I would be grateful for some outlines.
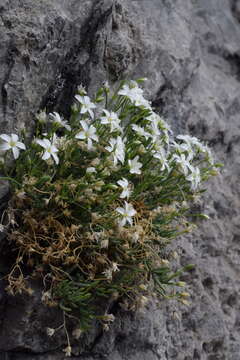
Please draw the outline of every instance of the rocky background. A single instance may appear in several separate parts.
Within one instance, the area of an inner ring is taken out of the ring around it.
[[[183,278],[190,283],[191,303],[189,307],[172,302],[150,303],[145,313],[134,315],[115,308],[116,320],[109,332],[102,334],[98,328],[89,336],[75,342],[73,353],[76,359],[87,360],[240,360],[240,279],[239,275],[240,255],[240,91],[240,0],[36,0],[0,0],[0,132],[6,133],[24,127],[28,129],[31,136],[35,115],[41,108],[58,111],[67,116],[76,87],[82,82],[91,92],[106,79],[113,82],[121,78],[147,77],[147,92],[155,107],[170,123],[176,133],[190,133],[209,143],[216,155],[217,159],[225,164],[220,176],[209,182],[207,195],[198,207],[210,217],[209,221],[201,222],[194,234],[176,241],[181,265],[196,263],[196,269]],[[46,334],[46,327],[58,326],[62,322],[57,311],[43,306],[40,299],[41,295],[37,288],[32,297],[6,297],[3,281],[0,288],[0,360],[55,360],[65,358],[61,348],[66,346],[63,333],[49,339]],[[7,184],[0,186],[0,209],[7,199]],[[0,272],[4,272],[4,260],[1,254]],[[0,246],[3,255],[5,250]]]

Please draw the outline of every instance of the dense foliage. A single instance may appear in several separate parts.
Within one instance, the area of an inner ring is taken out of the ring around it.
[[[12,197],[1,227],[9,226],[9,238],[17,252],[16,261],[8,277],[8,290],[12,293],[31,290],[24,273],[43,280],[43,301],[50,305],[59,304],[65,314],[71,313],[78,317],[82,329],[87,327],[94,317],[101,321],[106,329],[113,316],[99,313],[98,306],[103,301],[121,299],[126,309],[136,309],[145,305],[148,295],[153,292],[158,295],[184,299],[184,294],[178,287],[183,284],[173,281],[184,269],[172,273],[169,262],[164,256],[164,248],[175,237],[191,230],[189,203],[195,201],[202,192],[201,184],[217,172],[210,150],[196,138],[185,135],[174,136],[168,124],[151,108],[151,104],[143,96],[140,81],[123,81],[112,91],[106,83],[98,92],[94,99],[90,99],[83,88],[79,87],[69,121],[64,120],[56,111],[47,115],[44,111],[37,115],[36,137],[29,145],[23,135],[21,139],[15,134],[2,134],[0,149],[3,155],[2,170],[12,186]],[[12,153],[15,160],[11,167],[7,165]]]

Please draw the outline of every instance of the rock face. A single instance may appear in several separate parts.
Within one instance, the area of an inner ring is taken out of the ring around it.
[[[184,265],[190,262],[196,264],[196,270],[186,276],[190,284],[191,304],[187,307],[171,302],[161,302],[159,308],[152,302],[144,314],[133,315],[116,310],[116,319],[110,331],[104,334],[96,331],[89,340],[79,340],[73,350],[76,359],[87,360],[97,359],[126,360],[240,360],[240,280],[239,275],[240,255],[240,189],[239,185],[240,165],[240,2],[236,0],[131,0],[1,0],[0,9],[0,81],[1,85],[0,108],[0,131],[8,132],[24,126],[31,130],[35,114],[40,108],[55,109],[66,115],[75,90],[79,83],[86,85],[91,93],[103,81],[107,79],[112,83],[119,78],[145,76],[150,80],[146,83],[148,95],[157,110],[168,119],[177,134],[188,132],[211,144],[218,160],[226,164],[220,176],[209,183],[207,195],[198,207],[210,217],[210,221],[201,223],[193,235],[178,240],[175,245],[180,253],[179,264]],[[64,337],[60,336],[55,340],[46,337],[44,329],[55,319],[57,327],[59,314],[48,312],[39,301],[40,294],[35,294],[33,299],[12,298],[4,295],[3,284],[0,289],[1,310],[0,345],[0,359],[11,360],[52,360],[65,358],[61,348],[66,346]]]

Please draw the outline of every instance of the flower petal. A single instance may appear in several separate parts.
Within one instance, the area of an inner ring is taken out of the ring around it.
[[[2,144],[0,145],[0,149],[1,151],[5,151],[11,149],[11,146],[7,143]]]
[[[18,139],[18,135],[14,134],[11,134],[11,137],[14,142],[17,142],[19,138]]]
[[[10,142],[11,140],[10,136],[9,136],[6,134],[1,134],[0,137],[1,139],[7,142]]]
[[[42,159],[45,160],[49,159],[50,157],[50,153],[46,151],[47,152],[44,152],[43,156],[42,154]]]
[[[80,139],[86,139],[86,137],[85,132],[81,131],[80,133],[76,134],[75,138]]]
[[[16,144],[17,147],[21,149],[26,150],[26,147],[24,143],[18,141]]]
[[[46,148],[46,146],[45,142],[41,139],[36,139],[36,141],[35,142],[41,146],[41,147]]]
[[[59,160],[58,156],[54,153],[51,153],[51,154],[54,159],[57,165],[58,163],[59,165]]]
[[[116,208],[116,211],[122,215],[126,214],[125,213],[125,209],[123,208],[120,207]]]
[[[17,147],[13,147],[12,150],[14,158],[15,159],[17,159],[19,156],[19,149]]]

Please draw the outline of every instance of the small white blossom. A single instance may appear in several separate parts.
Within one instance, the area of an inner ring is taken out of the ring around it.
[[[177,143],[174,141],[172,141],[171,144],[172,147],[176,150],[181,153],[184,152],[191,153],[190,157],[192,158],[192,155],[193,151],[191,145],[190,145],[186,143],[180,143],[182,144]]]
[[[113,272],[115,272],[120,271],[117,263],[116,262],[112,262],[112,268]]]
[[[67,129],[69,131],[71,131],[71,127],[68,125],[67,121],[61,119],[60,115],[56,112],[52,112],[54,113],[50,113],[49,115],[52,119],[53,123],[57,124],[59,127],[63,127]]]
[[[100,118],[101,122],[101,124],[109,124],[112,132],[115,130],[120,130],[122,133],[122,129],[120,125],[120,120],[115,112],[110,112],[104,109],[103,111],[105,114],[105,116],[103,116]]]
[[[153,157],[159,159],[161,163],[162,167],[161,165],[161,169],[163,172],[166,168],[167,169],[169,173],[170,169],[167,158],[166,157],[166,153],[164,149],[165,148],[160,148],[159,150],[154,152],[153,155]]]
[[[128,164],[130,169],[130,173],[133,174],[141,174],[141,170],[140,170],[143,165],[137,160],[139,160],[139,156],[137,155],[134,159],[130,160],[128,160]]]
[[[59,159],[56,153],[58,152],[58,150],[54,144],[49,141],[49,139],[45,139],[47,138],[43,139],[36,139],[36,141],[34,141],[46,150],[42,156],[43,161],[44,160],[47,160],[52,156],[54,160],[56,163],[57,164],[59,163]]]
[[[194,145],[199,146],[197,145],[201,144],[199,140],[195,137],[191,137],[190,135],[178,135],[177,138],[178,139],[183,141],[190,145]]]
[[[120,198],[129,198],[130,194],[131,194],[131,190],[129,188],[129,183],[127,179],[123,178],[122,179],[117,181],[117,185],[118,183],[122,188],[123,191],[122,192],[120,195]]]
[[[0,137],[0,139],[4,141],[4,143],[0,145],[0,151],[6,151],[11,149],[13,153],[14,159],[16,159],[19,157],[19,153],[20,153],[19,149],[26,150],[26,148],[25,144],[19,141],[19,139],[18,135],[14,134],[11,134],[10,136],[6,134],[1,134]]]
[[[96,106],[95,104],[91,102],[90,98],[87,96],[85,96],[75,95],[76,100],[81,104],[81,108],[80,113],[82,114],[89,113],[92,119],[94,117],[94,113],[93,113],[92,109],[96,108]]]
[[[121,137],[119,136],[116,138],[118,139],[112,138],[109,140],[110,146],[107,146],[105,149],[110,152],[113,153],[114,163],[115,166],[119,160],[122,164],[124,163],[125,155],[125,145]]]
[[[139,136],[142,136],[146,138],[144,139],[148,139],[151,135],[147,132],[141,127],[135,124],[134,125],[133,123],[132,128]]]
[[[199,185],[201,181],[201,176],[199,168],[191,166],[190,168],[191,172],[186,178],[186,180],[190,181],[191,183],[191,188],[192,190],[196,190]]]
[[[80,122],[83,128],[83,131],[79,132],[75,137],[78,139],[85,140],[87,140],[88,151],[89,150],[92,148],[92,140],[96,141],[96,142],[98,141],[98,137],[96,134],[96,129],[93,125],[89,125],[85,120],[80,121]]]
[[[143,107],[151,109],[151,107],[150,102],[143,97],[143,90],[137,86],[139,85],[134,81],[132,81],[130,86],[126,84],[119,90],[118,95],[120,95],[128,97],[133,104],[135,104],[135,106],[143,106]]]
[[[125,207],[120,207],[116,208],[116,211],[120,214],[122,218],[119,221],[119,225],[121,226],[125,226],[128,222],[131,226],[132,224],[132,217],[136,214],[136,210],[133,208],[132,204],[130,204],[125,201]]]
[[[188,159],[185,158],[187,157],[183,154],[180,155],[174,154],[172,158],[177,164],[179,164],[185,176],[189,173],[189,169],[191,168],[191,164],[190,164]]]
[[[109,268],[105,270],[101,273],[107,278],[107,279],[111,281],[112,279],[113,269],[111,268]]]

